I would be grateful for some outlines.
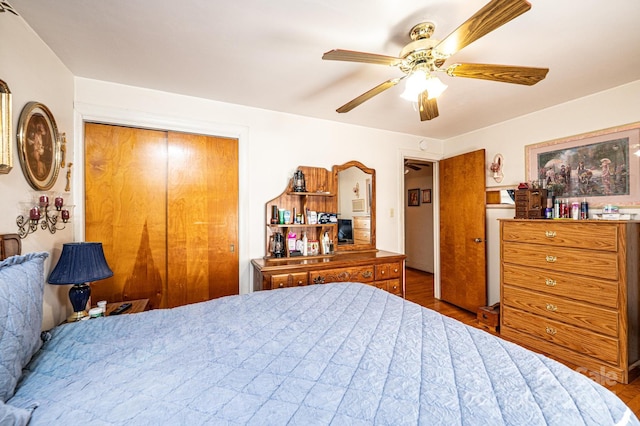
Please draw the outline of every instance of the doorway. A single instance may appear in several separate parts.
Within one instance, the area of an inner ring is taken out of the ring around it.
[[[437,190],[434,184],[434,167],[436,163],[430,161],[405,158],[403,163],[404,171],[404,234],[406,261],[406,267],[434,274],[435,270],[435,249],[434,238],[435,220],[434,197]]]

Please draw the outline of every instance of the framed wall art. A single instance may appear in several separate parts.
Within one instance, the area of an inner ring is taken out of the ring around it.
[[[422,190],[422,198],[421,202],[424,203],[431,203],[431,189],[424,189],[426,190]]]
[[[420,189],[409,189],[408,192],[408,206],[419,206],[420,204]]]
[[[526,179],[534,184],[552,191],[556,197],[579,199],[586,199],[591,206],[600,207],[606,204],[621,206],[631,206],[640,205],[640,122],[595,132],[525,146]]]
[[[9,173],[12,168],[12,151],[11,134],[12,112],[11,93],[8,86],[4,81],[0,80],[0,173],[5,174]]]
[[[32,187],[37,190],[48,190],[55,184],[60,168],[60,147],[57,127],[53,115],[45,105],[37,102],[29,102],[23,109],[19,118],[17,137],[17,144],[21,166],[27,180]]]

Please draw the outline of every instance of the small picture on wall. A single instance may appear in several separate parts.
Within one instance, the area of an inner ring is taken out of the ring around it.
[[[431,203],[431,189],[424,189],[426,190],[422,190],[422,203]]]
[[[421,189],[418,188],[414,189],[409,189],[408,192],[408,206],[419,206],[420,204],[420,190]]]

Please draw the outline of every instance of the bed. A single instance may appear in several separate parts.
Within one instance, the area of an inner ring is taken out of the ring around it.
[[[59,326],[44,334],[45,343],[39,338],[45,253],[32,253],[22,256],[14,256],[0,263],[0,382],[0,424],[54,425],[239,424],[279,425],[290,424],[407,425],[426,424],[513,425],[640,424],[632,412],[610,391],[559,363],[379,289],[359,283],[316,285],[233,296],[171,309],[93,319]]]

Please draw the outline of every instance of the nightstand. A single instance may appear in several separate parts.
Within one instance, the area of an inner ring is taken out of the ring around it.
[[[119,302],[108,303],[106,307],[106,316],[110,315],[113,310],[117,309],[121,305],[125,303],[130,303],[133,305],[129,309],[122,313],[124,314],[139,313],[147,310],[149,299],[139,299],[137,300],[131,300]]]

